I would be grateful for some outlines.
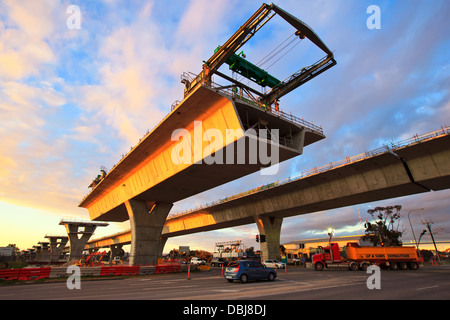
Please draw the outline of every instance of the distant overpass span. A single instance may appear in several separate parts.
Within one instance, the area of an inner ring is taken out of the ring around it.
[[[160,255],[167,237],[172,237],[248,224],[256,222],[260,233],[266,235],[267,243],[261,243],[264,258],[275,258],[279,255],[280,233],[283,218],[369,202],[450,188],[450,127],[444,127],[439,130],[388,146],[387,146],[314,169],[297,177],[280,181],[233,196],[185,213],[167,217],[161,236],[163,240],[159,249]],[[118,234],[91,241],[86,248],[95,248],[108,246],[112,244],[128,244],[132,242],[130,230]]]

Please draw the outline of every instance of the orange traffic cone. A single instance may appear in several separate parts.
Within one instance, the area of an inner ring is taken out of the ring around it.
[[[191,280],[190,275],[190,263],[188,266],[188,276],[187,280]]]

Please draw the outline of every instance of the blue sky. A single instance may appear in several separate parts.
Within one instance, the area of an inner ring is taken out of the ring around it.
[[[45,234],[65,234],[65,229],[57,224],[62,217],[88,218],[87,210],[78,208],[79,201],[90,191],[87,187],[102,165],[110,168],[170,111],[170,104],[183,98],[183,86],[180,82],[180,74],[186,71],[199,73],[203,61],[209,58],[217,46],[227,40],[261,5],[260,1],[212,0],[184,1],[125,1],[115,0],[81,1],[34,1],[2,0],[0,6],[0,246],[15,242],[22,250],[44,240]],[[296,174],[376,148],[387,142],[406,139],[450,124],[449,79],[450,70],[449,1],[443,0],[425,1],[327,0],[309,1],[279,0],[277,4],[311,26],[335,54],[338,65],[282,99],[281,108],[322,127],[328,138],[306,148],[303,155],[282,164],[277,176],[262,176],[257,173],[175,204],[173,212],[181,211]],[[399,204],[403,205],[403,223],[409,210],[421,208],[440,231],[436,238],[449,239],[448,211],[450,206],[449,190],[344,208],[284,220],[281,241],[323,236],[331,221],[339,236],[360,230],[358,209],[363,220],[368,219],[367,210],[372,207]],[[249,246],[255,245],[256,224],[242,227],[168,239],[166,250],[188,243],[193,247],[212,249],[215,242],[242,239]],[[290,34],[287,25],[274,19],[244,49],[250,61],[257,62]],[[267,71],[281,77],[298,63],[315,62],[317,52],[305,41]],[[381,10],[381,29],[369,30],[366,25],[368,6],[377,4]],[[72,4],[80,6],[81,29],[67,29],[67,7]],[[94,237],[111,234],[129,227],[128,222],[99,229]],[[422,227],[418,214],[413,221],[420,233]],[[405,239],[412,236],[405,223]]]

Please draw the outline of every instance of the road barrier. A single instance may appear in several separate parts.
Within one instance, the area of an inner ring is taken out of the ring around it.
[[[18,279],[21,269],[8,269],[6,270],[0,270],[0,280],[4,280],[9,281],[14,280],[18,280]]]
[[[102,267],[80,267],[81,275],[84,276],[100,276]]]
[[[140,267],[138,266],[122,266],[122,275],[138,275],[139,273]]]
[[[154,274],[155,272],[155,266],[140,266],[139,269],[138,273],[139,275],[143,275]]]
[[[181,267],[180,264],[159,264],[161,265],[157,265],[155,269],[155,274],[166,273],[176,272],[180,272],[181,271]]]
[[[159,273],[181,272],[181,268],[180,264],[162,264],[155,266],[110,266],[88,267],[80,267],[81,276],[122,276],[145,275]],[[47,267],[45,268],[34,268],[10,269],[0,270],[0,280],[8,281],[19,280],[33,280],[49,278],[55,278],[68,277],[67,268],[65,267]]]
[[[52,267],[49,276],[49,278],[57,278],[66,277],[68,276],[67,272],[67,268],[65,267]]]
[[[48,268],[28,268],[20,269],[20,272],[17,280],[33,280],[44,279],[49,278],[51,267],[46,267]]]
[[[103,266],[105,267],[101,267],[100,276],[117,276],[122,275],[122,266],[114,267],[109,267]]]

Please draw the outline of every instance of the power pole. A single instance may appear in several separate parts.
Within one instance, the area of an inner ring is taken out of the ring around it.
[[[439,261],[440,262],[441,262],[439,254],[435,241],[434,237],[431,230],[430,224],[431,224],[430,222],[426,222],[426,225],[432,239],[435,249],[437,257]]]

